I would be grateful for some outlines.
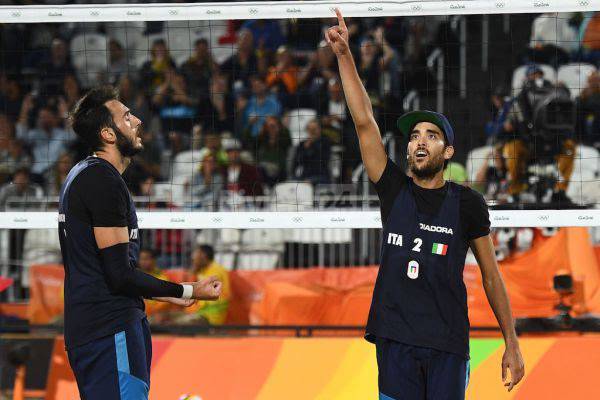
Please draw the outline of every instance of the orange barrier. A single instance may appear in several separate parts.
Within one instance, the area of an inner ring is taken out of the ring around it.
[[[189,338],[153,337],[150,400],[174,400],[185,394],[198,396],[203,400],[254,399],[263,400],[280,399],[293,400],[318,399],[339,400],[376,399],[378,394],[375,346],[360,338]],[[504,344],[500,338],[471,339],[470,381],[467,393],[468,400],[598,399],[599,389],[597,384],[598,366],[600,362],[600,335],[584,335],[573,337],[520,338],[520,345],[526,367],[526,374],[522,382],[509,393],[502,384],[500,373]],[[45,400],[78,399],[78,393],[64,350],[62,338],[56,340],[49,375]]]
[[[227,323],[231,324],[362,325],[366,322],[373,287],[377,272],[377,267],[355,267],[351,268],[313,268],[289,270],[259,271],[233,271],[230,275],[232,295]],[[563,271],[572,273],[575,285],[574,310],[576,314],[589,312],[600,313],[600,277],[599,266],[600,248],[594,249],[590,244],[590,238],[587,228],[563,228],[553,237],[543,237],[537,233],[531,250],[513,256],[499,265],[510,296],[515,317],[539,317],[555,315],[554,307],[559,298],[552,288],[552,279],[557,272]],[[32,323],[46,323],[62,311],[62,283],[63,269],[59,266],[46,265],[31,267],[31,300],[29,314]],[[464,279],[468,292],[469,317],[472,326],[496,326],[496,321],[486,299],[479,269],[476,265],[466,265]],[[180,281],[188,279],[184,270],[166,270],[171,280]]]
[[[363,293],[368,293],[366,301],[370,304],[370,295],[377,273],[377,267],[353,267],[351,268],[316,268],[264,271],[235,271],[230,274],[232,297],[227,323],[240,324],[303,324],[295,321],[301,320],[309,324],[362,324],[362,312],[358,318],[344,310],[353,297],[365,297]],[[323,311],[321,315],[310,314],[307,310],[312,309],[319,314],[322,307]],[[284,299],[287,291],[296,299]],[[288,306],[277,303],[282,299]]]
[[[5,316],[9,316],[27,320],[28,319],[29,303],[0,303],[0,315]]]
[[[64,282],[64,270],[62,265],[47,264],[49,265],[33,265],[30,269],[30,301],[28,311],[29,321],[34,324],[44,324],[51,323],[56,316],[61,316],[63,312],[64,300],[63,288]]]
[[[500,270],[503,277],[510,297],[514,317],[543,317],[556,315],[554,308],[559,299],[553,288],[553,278],[557,272],[567,272],[572,274],[574,282],[574,310],[576,314],[588,312],[596,313],[600,312],[600,282],[599,265],[594,249],[590,244],[590,237],[587,228],[567,228],[548,238],[536,237],[531,250],[514,256],[500,264]],[[468,302],[470,322],[472,326],[497,326],[496,321],[486,298],[478,266],[468,264],[465,268],[464,280],[468,290]]]

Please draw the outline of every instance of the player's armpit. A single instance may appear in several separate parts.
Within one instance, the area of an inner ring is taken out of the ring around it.
[[[117,244],[129,242],[129,235],[127,227],[94,227],[94,234],[98,248],[102,249],[113,246]]]

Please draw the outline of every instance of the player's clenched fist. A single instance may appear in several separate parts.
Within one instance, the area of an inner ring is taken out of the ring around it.
[[[221,293],[222,287],[222,282],[218,280],[217,276],[212,276],[197,282],[188,283],[193,286],[192,298],[199,300],[214,300],[218,299]]]
[[[337,7],[335,10],[337,17],[338,21],[338,25],[332,27],[327,30],[325,36],[327,41],[336,55],[339,56],[347,54],[349,52],[348,37],[349,39],[348,31],[347,27],[339,9]]]

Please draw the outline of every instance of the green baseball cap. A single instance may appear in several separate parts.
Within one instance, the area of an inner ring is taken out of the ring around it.
[[[444,134],[449,145],[453,145],[454,141],[454,132],[446,116],[438,112],[424,110],[408,112],[397,119],[397,126],[403,135],[408,136],[416,125],[421,122],[429,122],[439,127]]]

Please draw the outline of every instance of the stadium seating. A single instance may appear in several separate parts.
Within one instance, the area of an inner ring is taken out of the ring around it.
[[[596,67],[590,64],[582,63],[574,63],[570,64],[564,65],[558,69],[557,78],[558,83],[562,83],[569,89],[572,100],[573,99],[577,98],[582,90],[586,87],[588,77],[592,72],[596,71]]]
[[[108,40],[105,35],[97,33],[83,33],[73,37],[70,43],[71,60],[76,70],[79,81],[83,87],[90,87],[96,82],[101,81],[100,76],[108,70]]]
[[[583,205],[588,204],[598,204],[600,201],[600,185],[598,181],[600,178],[600,152],[594,147],[579,145],[576,152],[574,169],[572,174],[567,192],[568,197],[575,203]]]
[[[291,110],[287,113],[288,123],[288,127],[292,140],[294,146],[298,144],[307,138],[307,134],[306,127],[310,121],[316,118],[317,114],[316,110],[305,108],[300,108]]]

